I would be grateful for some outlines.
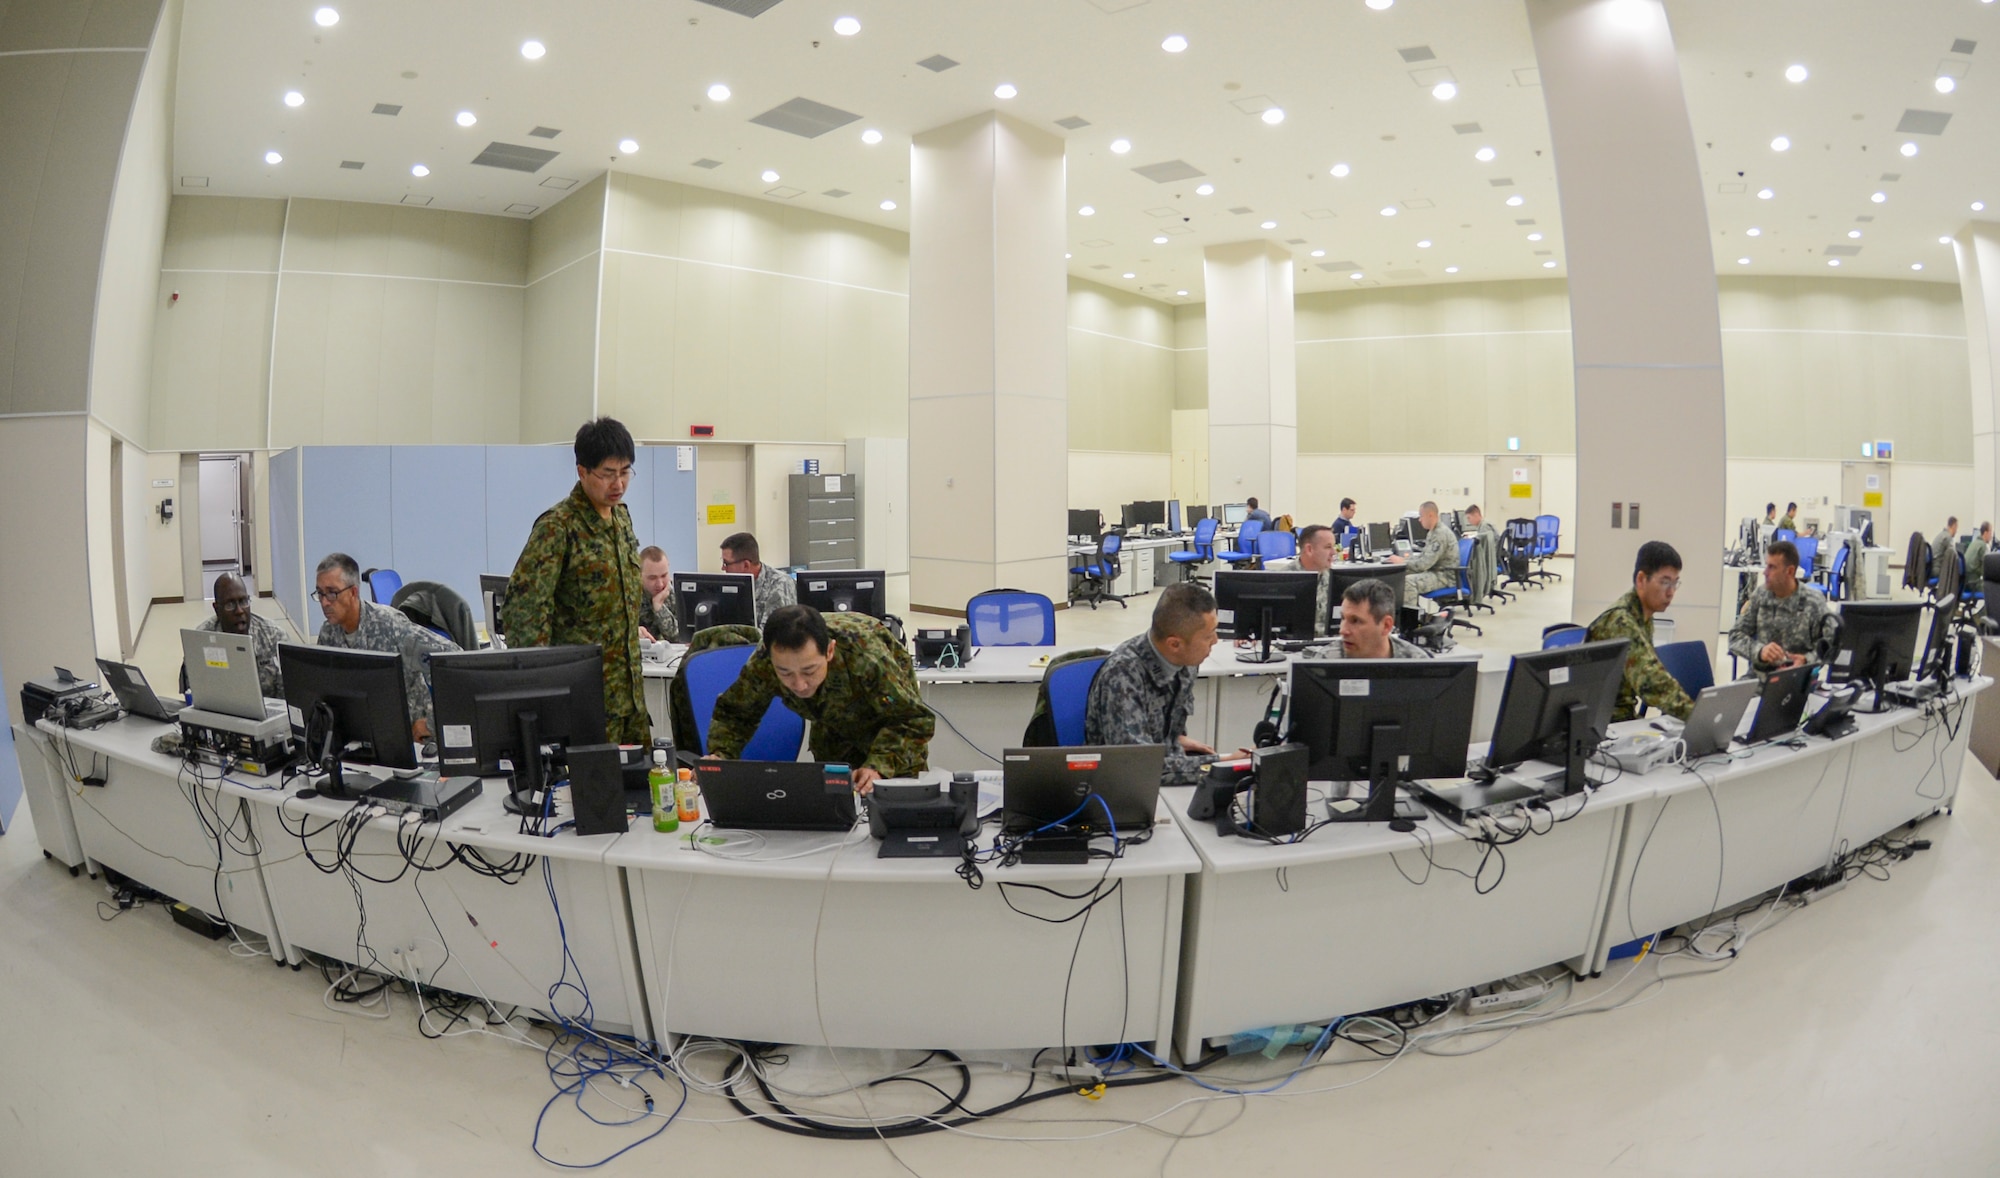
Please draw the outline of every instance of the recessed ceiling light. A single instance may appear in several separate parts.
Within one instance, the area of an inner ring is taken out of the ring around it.
[[[469,127],[474,126],[477,122],[477,117],[472,111],[460,111],[455,117],[456,124],[461,127]]]
[[[1421,240],[1416,243],[1417,248],[1422,249],[1428,249],[1433,245],[1432,241],[1425,239],[1426,240]]]
[[[995,97],[1005,100],[1015,98],[1019,92],[1012,83],[1003,83],[995,87],[994,93]]]
[[[1847,236],[1851,239],[1858,239],[1863,236],[1862,231],[1857,229],[1855,230],[1849,230]]]
[[[1899,149],[1900,154],[1906,157],[1913,157],[1919,154],[1919,146],[1914,142],[1904,142]]]
[[[1954,239],[1949,236],[1940,236],[1938,240],[1939,244],[1944,245],[1948,245],[1952,244]]]
[[[1316,258],[1325,256],[1326,251],[1323,249],[1316,249],[1311,252],[1311,256]]]
[[[1793,64],[1786,69],[1785,74],[1787,80],[1793,83],[1801,83],[1809,78],[1809,72],[1806,67],[1801,64]]]
[[[1828,259],[1827,264],[1830,267],[1837,267],[1841,265],[1841,260],[1837,258],[1832,259]]]
[[[430,175],[430,169],[425,165],[419,163],[412,166],[411,170],[411,174],[419,179]]]
[[[761,174],[761,180],[766,183],[775,183],[781,178],[779,172],[769,169],[765,169]]]
[[[1549,260],[1542,263],[1543,268],[1548,269],[1552,269],[1556,267],[1557,263],[1553,260]]]
[[[1202,196],[1212,195],[1214,192],[1214,185],[1205,183],[1195,189],[1196,194]]]
[[[1520,207],[1524,202],[1524,197],[1518,194],[1508,197],[1505,203],[1510,207]]]
[[[540,60],[546,53],[546,48],[544,44],[536,40],[528,40],[523,43],[520,51],[523,57],[530,60]]]
[[[1372,10],[1381,11],[1388,9],[1393,5],[1394,0],[1365,0],[1366,6]]]
[[[1154,244],[1167,244],[1168,240],[1167,236],[1155,236],[1152,240]]]
[[[301,92],[294,90],[284,93],[283,102],[287,107],[296,108],[304,104],[305,98]]]
[[[1449,266],[1444,269],[1447,274],[1453,274],[1458,273],[1460,268],[1456,266]]]
[[[1350,280],[1360,280],[1364,276],[1362,272],[1357,271],[1350,273]]]
[[[340,14],[333,7],[319,7],[314,14],[314,21],[322,27],[332,27],[340,21]]]
[[[1277,222],[1273,220],[1267,220],[1261,223],[1261,228],[1268,230],[1277,228]]]
[[[1330,168],[1330,174],[1336,178],[1344,178],[1351,174],[1351,169],[1349,165],[1344,163],[1337,163]]]
[[[1771,141],[1770,146],[1773,151],[1782,152],[1789,150],[1791,143],[1788,137],[1781,135],[1776,137]]]
[[[1747,265],[1751,264],[1751,259],[1748,257],[1741,257],[1737,260],[1737,264],[1742,265]]]
[[[1921,271],[1924,267],[1922,263],[1913,263],[1910,268],[1914,271]]]
[[[1983,201],[1973,201],[1970,206],[1971,210],[1977,212],[1984,211],[1985,206]]]
[[[843,16],[836,19],[833,24],[834,31],[840,36],[854,36],[860,31],[861,25],[857,18],[850,16]]]
[[[1136,278],[1136,272],[1125,272],[1122,278],[1129,279]]]
[[[861,138],[863,142],[870,145],[878,144],[882,141],[883,137],[882,133],[878,130],[872,128],[862,131]]]
[[[1538,242],[1543,239],[1543,235],[1538,232],[1527,234],[1527,240],[1534,242]]]
[[[1872,194],[1870,198],[1872,203],[1885,203],[1887,198],[1885,192],[1878,191]]]
[[[1497,153],[1491,146],[1479,148],[1475,153],[1475,159],[1481,162],[1490,162],[1496,158]]]
[[[1456,97],[1458,91],[1456,85],[1449,81],[1440,82],[1432,88],[1432,96],[1439,101],[1448,101]]]
[[[1128,139],[1122,138],[1118,138],[1113,140],[1109,146],[1111,151],[1116,154],[1124,154],[1129,153],[1132,149],[1132,144]]]
[[[1179,290],[1175,293],[1180,297],[1186,297],[1190,293],[1186,290]]]
[[[1397,215],[1398,209],[1394,206],[1385,206],[1380,211],[1380,215],[1387,217],[1392,217]]]
[[[281,163],[283,158],[279,152],[272,150],[265,153],[264,158],[265,164],[274,165]]]
[[[896,201],[885,199],[879,203],[879,208],[884,211],[893,211],[898,207]]]
[[[1935,80],[1934,84],[1936,91],[1942,94],[1952,93],[1956,87],[1956,81],[1949,75],[1939,75]]]
[[[1175,34],[1164,39],[1161,46],[1164,51],[1171,53],[1179,53],[1185,51],[1188,46],[1188,41],[1183,35]]]
[[[1755,237],[1761,236],[1762,230],[1756,227],[1752,227],[1746,230],[1746,236]]]
[[[1772,199],[1775,195],[1774,190],[1767,188],[1762,188],[1756,194],[1759,199],[1766,200]]]
[[[1078,215],[1086,217],[1093,216],[1096,211],[1093,206],[1085,205],[1078,208]]]
[[[711,101],[720,102],[727,101],[731,96],[731,90],[726,84],[716,83],[707,88],[707,96]]]
[[[633,139],[627,138],[619,141],[618,148],[620,152],[627,155],[636,153],[639,149],[639,143]],[[772,180],[776,179],[775,173],[767,173],[767,177]]]
[[[1283,122],[1286,114],[1282,108],[1274,106],[1266,109],[1262,112],[1260,117],[1265,124],[1274,126]]]

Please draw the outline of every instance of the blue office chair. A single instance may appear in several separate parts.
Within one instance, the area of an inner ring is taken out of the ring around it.
[[[1819,543],[1818,537],[1800,537],[1793,540],[1799,556],[1799,578],[1803,581],[1810,581],[1813,577]]]
[[[1210,516],[1196,523],[1191,549],[1168,553],[1166,558],[1172,563],[1183,567],[1188,581],[1200,581],[1205,579],[1197,574],[1196,568],[1217,559],[1213,540],[1220,522]]]
[[[1443,606],[1469,606],[1471,601],[1468,573],[1468,569],[1472,548],[1476,541],[1471,537],[1461,537],[1458,543],[1458,565],[1455,571],[1456,584],[1427,592],[1421,595]],[[1483,630],[1469,619],[1453,616],[1450,623],[1452,627],[1469,629],[1483,636]]]
[[[1268,560],[1294,558],[1297,554],[1297,539],[1294,533],[1286,531],[1260,530],[1255,539],[1255,550],[1260,565]]]
[[[1561,575],[1545,570],[1546,561],[1556,555],[1559,549],[1560,523],[1558,516],[1550,514],[1536,516],[1536,546],[1534,555],[1537,566],[1537,575],[1556,580],[1562,580]]]
[[[1217,551],[1216,558],[1234,567],[1256,560],[1255,542],[1264,527],[1261,521],[1251,520],[1240,525],[1235,541],[1235,548]]]
[[[1587,639],[1588,628],[1582,625],[1573,623],[1558,623],[1545,628],[1543,632],[1542,650],[1550,650],[1582,644]]]
[[[389,605],[403,585],[400,575],[390,568],[371,568],[362,572],[362,579],[369,587],[371,600],[378,604]]]
[[[1011,589],[996,589],[976,595],[967,603],[967,619],[973,646],[1052,646],[1055,642],[1055,611],[1050,599],[1038,593]]]
[[[1798,538],[1796,531],[1792,529],[1782,528],[1775,528],[1771,538],[1772,542],[1783,541],[1790,541],[1795,542]]]
[[[1107,531],[1101,535],[1096,552],[1087,557],[1081,565],[1071,567],[1068,572],[1081,579],[1070,589],[1069,604],[1073,605],[1080,600],[1090,605],[1094,611],[1101,601],[1114,601],[1123,608],[1129,608],[1123,596],[1111,591],[1112,585],[1123,572],[1119,554],[1122,548],[1122,534],[1116,531]]]
[[[1086,744],[1085,721],[1089,690],[1096,674],[1108,656],[1073,660],[1052,669],[1047,677],[1047,693],[1059,745],[1068,747]]]
[[[748,643],[705,650],[686,658],[679,673],[686,681],[702,751],[706,753],[713,708],[720,695],[735,683],[742,670],[759,647]],[[774,697],[754,734],[741,753],[742,760],[771,761],[796,761],[805,736],[805,720]]]
[[[1706,645],[1697,639],[1666,644],[1656,647],[1656,653],[1662,665],[1690,697],[1696,696],[1704,689],[1714,684],[1713,666]]]
[[[1826,571],[1827,598],[1832,602],[1841,601],[1845,596],[1845,570],[1849,555],[1849,548],[1844,543],[1836,548],[1831,562]]]

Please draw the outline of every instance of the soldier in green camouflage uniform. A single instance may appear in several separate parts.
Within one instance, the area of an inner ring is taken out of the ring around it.
[[[1595,641],[1623,638],[1630,642],[1612,721],[1636,719],[1648,704],[1665,713],[1685,721],[1694,703],[1659,660],[1653,644],[1652,617],[1669,606],[1677,589],[1683,564],[1676,550],[1664,542],[1652,541],[1641,545],[1635,569],[1634,588],[1589,624],[1588,640]]]
[[[579,644],[600,646],[604,658],[606,738],[619,744],[649,744],[649,719],[645,708],[639,638],[640,612],[644,598],[636,538],[628,510],[621,501],[629,484],[636,451],[630,433],[615,419],[603,418],[585,424],[576,434],[575,453],[579,480],[567,498],[537,518],[509,580],[506,613],[509,647]]]
[[[1419,523],[1428,530],[1423,548],[1409,557],[1391,556],[1390,562],[1404,564],[1408,572],[1403,589],[1403,606],[1415,608],[1425,593],[1456,586],[1458,538],[1449,526],[1442,524],[1437,503],[1428,500],[1420,506]]]
[[[878,778],[911,776],[924,770],[936,719],[921,697],[910,654],[876,618],[854,613],[821,614],[817,609],[796,604],[779,608],[765,622],[762,645],[745,665],[736,682],[717,698],[712,712],[707,747],[710,756],[738,758],[774,699],[812,723],[811,753],[815,760],[845,763],[853,770],[855,787],[866,794]]]
[[[1749,661],[1755,670],[1767,671],[1800,665],[1811,658],[1831,610],[1817,588],[1799,583],[1799,551],[1790,541],[1774,541],[1766,551],[1764,581],[1750,596],[1732,626],[1729,647],[1732,653]]]

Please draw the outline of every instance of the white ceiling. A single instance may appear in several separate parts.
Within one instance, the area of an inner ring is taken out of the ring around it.
[[[329,30],[314,24],[312,0],[187,0],[177,96],[175,162],[181,192],[393,202],[430,196],[433,208],[493,213],[560,200],[551,178],[584,182],[608,168],[777,200],[905,230],[911,135],[992,108],[1067,138],[1072,274],[1178,303],[1201,299],[1201,247],[1254,237],[1292,244],[1299,290],[1561,276],[1565,271],[1553,168],[1524,7],[1507,0],[1402,0],[1380,13],[1355,0],[955,0],[781,0],[754,20],[695,0],[331,0],[343,19]],[[1999,102],[1972,56],[1949,53],[1955,37],[2000,56],[2000,5],[1968,0],[1668,0],[1704,172],[1720,273],[1827,275],[1825,245],[1862,246],[1838,274],[1956,281],[1950,248],[1936,242],[1972,218],[1972,199],[2000,200],[2000,154],[1992,151]],[[797,96],[857,113],[861,120],[810,141],[747,120]],[[469,164],[492,141],[561,152],[533,176]],[[1156,184],[1130,169],[1179,158],[1201,170],[1217,192],[1199,197],[1195,179]],[[1906,107],[1952,113],[1942,137],[1895,133]],[[1431,97],[1428,70],[1447,69],[1461,92],[1449,103]],[[1964,72],[1955,94],[1939,95],[1931,83],[1942,67]],[[939,52],[962,64],[937,74],[914,63]],[[1802,86],[1781,77],[1794,60],[1813,71]],[[1276,127],[1256,115],[1263,100],[1286,110]],[[861,19],[856,37],[832,32],[840,15]],[[539,62],[518,52],[531,36],[549,47]],[[1437,59],[1407,63],[1400,51],[1422,45]],[[704,97],[717,80],[734,91],[725,104]],[[1179,55],[1159,47],[1174,32],[1191,42]],[[553,141],[527,136],[536,125],[561,129]],[[395,118],[369,113],[378,102],[402,106]],[[992,96],[1001,81],[1020,88],[1011,101]],[[289,88],[307,97],[295,110],[280,101]],[[453,123],[460,109],[479,116],[470,130]],[[1073,115],[1091,123],[1074,131],[1053,124]],[[1781,155],[1768,145],[1780,133],[1795,144]],[[625,136],[641,150],[619,158]]]

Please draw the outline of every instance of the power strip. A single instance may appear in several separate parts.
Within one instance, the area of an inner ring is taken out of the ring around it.
[[[1514,1009],[1532,1004],[1546,996],[1551,988],[1547,983],[1488,994],[1475,994],[1467,996],[1463,1005],[1464,1012],[1471,1015],[1487,1014]]]

